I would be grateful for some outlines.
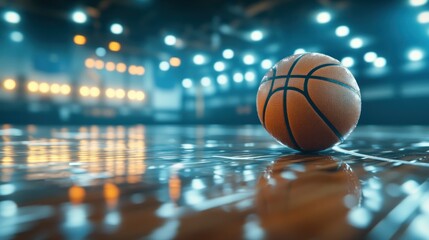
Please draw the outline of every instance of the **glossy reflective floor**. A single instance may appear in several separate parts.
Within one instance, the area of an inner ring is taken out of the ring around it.
[[[429,128],[419,127],[388,128],[384,127],[359,127],[345,143],[331,150],[317,154],[299,154],[278,144],[259,126],[226,127],[214,126],[181,127],[167,126],[99,127],[48,127],[3,125],[0,132],[0,239],[134,239],[138,238],[159,239],[259,239],[263,238],[274,239],[386,239],[390,238],[427,239],[429,235]]]

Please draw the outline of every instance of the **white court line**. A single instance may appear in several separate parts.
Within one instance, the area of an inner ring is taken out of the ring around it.
[[[401,225],[405,223],[414,212],[419,208],[422,196],[427,191],[429,184],[428,180],[421,184],[415,192],[403,200],[394,208],[387,214],[387,216],[376,225],[375,224],[374,228],[368,233],[369,239],[392,239],[395,234],[401,226]]]
[[[409,161],[394,159],[387,158],[374,156],[365,154],[357,153],[353,151],[350,151],[336,146],[332,148],[334,151],[346,154],[364,158],[367,158],[380,161],[392,163],[398,163],[406,165],[420,166],[423,167],[429,167],[429,163],[423,162],[409,162],[412,161],[418,161],[416,160],[411,160]]]

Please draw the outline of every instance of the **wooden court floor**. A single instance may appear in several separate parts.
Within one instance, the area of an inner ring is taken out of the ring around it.
[[[364,239],[429,239],[429,128],[416,126],[404,127],[389,127],[359,126],[347,141],[331,150],[314,154],[301,154],[279,145],[259,126],[95,126],[73,127],[22,126],[2,125],[0,131],[0,239]]]

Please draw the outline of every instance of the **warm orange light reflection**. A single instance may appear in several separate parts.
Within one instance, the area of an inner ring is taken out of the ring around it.
[[[85,86],[82,86],[79,90],[80,95],[85,97],[89,95],[89,87]]]
[[[27,85],[27,89],[31,92],[37,92],[39,89],[39,85],[38,83],[34,81],[30,81]]]
[[[178,178],[176,174],[174,174],[170,177],[169,182],[169,193],[170,197],[173,202],[177,202],[180,197],[181,191],[181,182],[180,178]]]
[[[111,207],[115,207],[117,203],[120,193],[120,189],[114,184],[110,183],[106,183],[105,185],[104,183],[104,197],[108,206]]]
[[[52,94],[59,94],[60,92],[60,85],[56,83],[55,83],[50,86],[50,90]]]
[[[114,98],[115,96],[115,90],[111,88],[107,88],[109,89],[106,89],[105,93],[108,98]]]
[[[98,97],[100,94],[100,89],[96,87],[91,87],[90,90],[90,95],[93,97]]]
[[[107,62],[105,66],[106,70],[109,71],[114,71],[116,66],[115,67],[115,63],[111,62]]]
[[[136,67],[136,74],[139,75],[144,75],[145,71],[145,68],[142,66],[138,66],[140,67]]]
[[[99,70],[103,69],[104,67],[104,62],[101,60],[96,60],[95,63],[95,68]]]
[[[142,91],[137,91],[136,94],[136,100],[141,101],[143,101],[145,98],[145,93]]]
[[[169,63],[170,61],[170,65],[174,67],[177,67],[181,65],[181,61],[180,58],[176,57],[171,57]]]
[[[69,191],[68,191],[70,202],[73,204],[78,204],[82,203],[85,197],[85,189],[79,186],[73,185],[75,186],[70,187]]]
[[[138,74],[137,73],[137,71],[136,66],[132,65],[130,65],[128,69],[129,74],[134,75]]]
[[[115,92],[116,98],[121,99],[123,99],[125,96],[125,91],[122,89],[116,89]]]
[[[65,84],[62,84],[60,90],[61,94],[65,95],[69,95],[71,91],[71,87],[69,85]]]
[[[136,97],[136,91],[132,90],[129,90],[127,95],[130,100],[134,100]]]
[[[123,63],[119,63],[116,65],[116,69],[117,71],[122,73],[126,71],[127,66]]]
[[[91,58],[87,58],[85,61],[85,66],[88,68],[94,68],[95,66],[95,60]]]
[[[111,51],[115,52],[120,51],[121,47],[121,44],[120,43],[115,41],[111,41],[108,46]]]
[[[48,93],[50,89],[50,88],[49,84],[45,82],[41,82],[43,83],[40,83],[39,87],[39,91],[42,93]]]
[[[82,35],[75,35],[73,39],[74,43],[77,45],[84,45],[86,42],[86,37]]]
[[[15,89],[17,84],[16,85],[16,81],[13,79],[6,79],[5,81],[4,79],[3,86],[5,89],[6,90],[10,91]]]

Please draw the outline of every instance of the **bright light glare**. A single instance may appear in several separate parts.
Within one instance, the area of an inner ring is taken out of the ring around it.
[[[80,95],[83,96],[88,96],[90,91],[88,87],[86,86],[82,86],[79,91]]]
[[[167,35],[164,39],[164,43],[169,46],[172,46],[176,44],[177,40],[175,36],[171,35]]]
[[[72,15],[72,20],[76,23],[82,24],[86,22],[87,20],[87,16],[84,12],[80,11],[75,11]]]
[[[355,37],[357,38],[353,38],[350,42],[350,47],[354,49],[358,49],[362,47],[363,45],[363,40],[361,38]]]
[[[217,81],[219,85],[223,85],[227,84],[228,80],[228,77],[226,75],[222,74],[223,75],[220,75],[217,77]]]
[[[377,58],[378,57],[376,53],[374,52],[367,52],[364,56],[364,58],[365,62],[369,63],[374,62]]]
[[[110,29],[113,34],[117,34],[118,35],[123,33],[123,27],[122,25],[118,23],[115,23],[111,25],[110,28]]]
[[[337,27],[335,32],[338,37],[345,37],[349,35],[350,31],[349,27],[345,26],[340,26],[338,27]]]
[[[55,83],[50,86],[50,90],[52,94],[56,94],[60,93],[61,89],[60,85],[56,83]]]
[[[247,65],[251,65],[255,63],[255,58],[254,56],[250,54],[246,54],[243,58],[243,62]]]
[[[13,42],[22,42],[24,38],[23,34],[21,32],[17,31],[13,31],[12,33],[11,31],[10,37]]]
[[[16,24],[20,22],[21,18],[19,14],[17,12],[13,11],[7,11],[6,13],[5,11],[4,17],[3,15],[5,21],[9,23]]]
[[[414,62],[422,60],[424,56],[424,52],[420,49],[413,49],[408,52],[408,57],[410,61],[414,61]]]
[[[415,7],[425,5],[427,2],[427,0],[411,0],[409,1],[410,5]]]
[[[222,53],[223,57],[226,59],[230,59],[234,57],[234,51],[231,49],[225,49]]]
[[[243,82],[244,78],[244,77],[242,73],[235,73],[233,76],[233,78],[234,82],[239,83]]]
[[[196,54],[193,58],[193,62],[197,65],[201,65],[205,63],[205,58],[204,56],[200,54]]]
[[[246,81],[251,82],[255,81],[256,77],[255,73],[250,71],[245,73],[244,77]]]
[[[268,69],[272,67],[273,64],[271,60],[267,59],[264,59],[261,63],[261,67],[264,69]]]
[[[419,14],[417,19],[419,23],[426,24],[424,23],[429,23],[429,11],[424,11],[426,12],[423,12]]]
[[[160,70],[164,71],[168,71],[170,68],[170,64],[166,61],[162,61],[159,65]]]
[[[318,14],[317,15],[316,19],[318,23],[323,24],[327,23],[331,21],[331,14],[327,12],[321,12]]]
[[[5,81],[4,79],[3,86],[6,90],[10,91],[15,89],[17,84],[16,85],[16,81],[12,79],[6,79]]]
[[[380,68],[381,68],[385,67],[387,63],[386,59],[382,57],[378,57],[374,62],[375,63],[373,63],[375,67]]]
[[[27,85],[27,89],[31,92],[37,92],[39,88],[39,84],[38,83],[34,81],[30,81]]]
[[[341,62],[343,66],[348,67],[353,67],[355,63],[354,59],[351,57],[346,57],[342,59]]]
[[[207,87],[211,85],[211,79],[208,77],[203,77],[201,80],[201,85],[205,87]]]
[[[213,65],[215,71],[220,72],[225,70],[225,63],[224,63],[220,61],[219,61],[215,63],[214,66]]]
[[[301,54],[306,53],[306,50],[302,48],[299,48],[294,51],[295,56],[297,54]]]
[[[39,87],[39,91],[42,93],[46,93],[49,92],[50,88],[49,84],[45,82],[41,82],[43,83],[40,83]]]
[[[182,85],[183,87],[188,89],[192,87],[193,85],[193,83],[191,79],[187,78],[186,78],[182,80]]]
[[[108,46],[110,51],[116,52],[120,51],[121,47],[121,44],[120,43],[115,41],[110,41],[112,42],[109,42]]]
[[[254,41],[258,41],[262,40],[264,36],[263,37],[263,32],[259,30],[254,30],[256,31],[252,31],[250,35],[251,40]]]

